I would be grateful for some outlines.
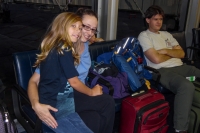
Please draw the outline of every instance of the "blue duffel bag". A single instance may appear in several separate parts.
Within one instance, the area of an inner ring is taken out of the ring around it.
[[[144,67],[147,63],[146,62],[142,48],[138,40],[139,39],[137,39],[133,37],[129,37],[122,39],[118,45],[117,44],[113,52],[112,60],[115,65],[116,65],[120,72],[126,72],[128,76],[128,80],[129,82],[130,88],[134,91],[138,90],[145,82],[145,79],[152,79],[152,75],[148,70],[144,69]]]

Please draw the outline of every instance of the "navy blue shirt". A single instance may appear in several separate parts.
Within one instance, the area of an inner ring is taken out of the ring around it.
[[[64,105],[63,101],[67,99],[68,98],[73,97],[73,90],[72,93],[68,93],[66,92],[70,92],[71,87],[68,88],[69,85],[67,85],[67,79],[77,76],[78,76],[78,73],[74,65],[74,60],[72,56],[72,51],[70,50],[63,50],[63,54],[59,54],[56,49],[52,49],[49,53],[45,60],[41,62],[40,67],[40,73],[39,92],[39,99],[40,103],[47,104],[52,105],[50,106],[56,107]],[[53,116],[56,116],[56,114],[52,113]],[[65,96],[64,95],[64,94],[68,94],[67,97]],[[61,98],[59,97],[63,95],[64,97]],[[59,107],[58,109],[58,113],[60,111]],[[66,106],[62,108],[67,108]],[[66,111],[65,114],[67,113]]]

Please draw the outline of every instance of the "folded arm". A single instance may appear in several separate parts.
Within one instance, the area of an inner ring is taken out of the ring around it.
[[[164,49],[158,50],[158,53],[161,54],[167,55],[174,58],[184,58],[185,54],[183,50],[180,46],[181,45],[175,45],[177,46],[173,46],[172,49]]]
[[[178,45],[176,46],[175,46],[171,49],[164,49],[156,50],[153,48],[151,48],[144,52],[145,56],[152,62],[156,64],[158,64],[168,60],[172,58],[184,58],[185,54],[182,48]]]
[[[161,54],[153,48],[152,48],[148,49],[148,50],[144,52],[145,56],[152,62],[156,64],[158,64],[168,60],[172,58],[171,57],[167,55],[163,54]]]

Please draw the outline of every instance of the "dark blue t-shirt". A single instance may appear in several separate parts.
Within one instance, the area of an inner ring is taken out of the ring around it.
[[[67,86],[67,79],[77,76],[78,76],[78,73],[74,65],[74,59],[73,59],[71,50],[63,50],[63,54],[59,54],[56,49],[52,49],[49,53],[45,60],[41,62],[40,67],[40,73],[39,92],[39,99],[40,103],[47,104],[48,104],[54,107],[58,108],[58,111],[61,111],[59,107],[66,108],[68,106],[62,107],[64,100],[66,100],[71,97],[73,98],[73,91],[72,91],[72,93],[66,93],[71,91],[69,90],[73,90],[68,84]],[[68,113],[63,111],[63,113],[67,114]],[[56,114],[52,113],[57,118]],[[67,96],[64,95],[67,94]]]

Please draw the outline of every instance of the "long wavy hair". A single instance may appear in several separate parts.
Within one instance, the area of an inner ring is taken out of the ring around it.
[[[72,54],[74,59],[74,63],[77,64],[79,64],[80,60],[80,56],[79,56],[77,51],[75,51],[73,47],[73,43],[70,38],[68,32],[69,27],[73,24],[79,21],[82,22],[82,18],[74,13],[66,12],[63,13],[59,14],[53,21],[49,27],[45,36],[41,44],[40,50],[41,48],[41,53],[37,55],[37,61],[36,61],[34,66],[40,66],[38,65],[42,62],[41,61],[45,60],[50,51],[54,48],[56,48],[59,54],[63,54],[63,50],[72,50]]]

